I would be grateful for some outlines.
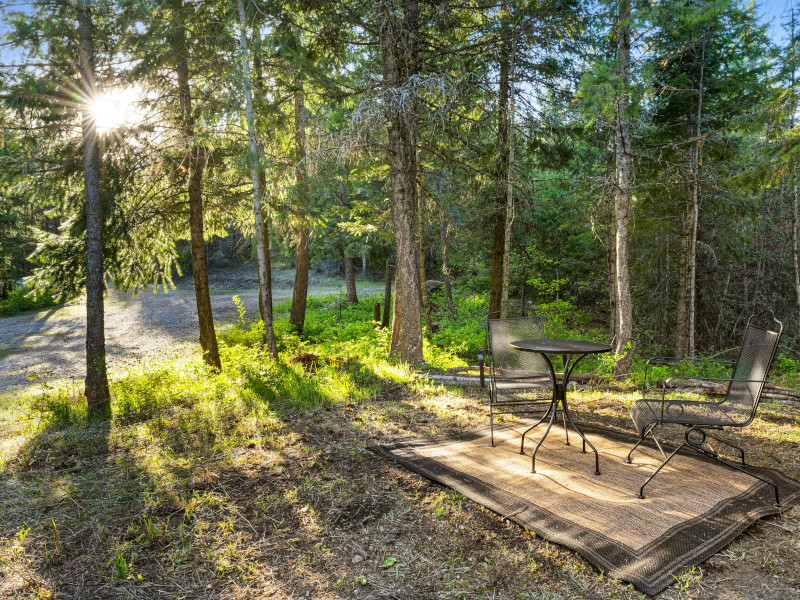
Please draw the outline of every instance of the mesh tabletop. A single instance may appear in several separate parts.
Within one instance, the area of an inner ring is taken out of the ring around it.
[[[510,344],[512,348],[524,351],[560,354],[585,354],[610,352],[612,348],[609,344],[578,340],[548,339],[528,339],[514,341]]]

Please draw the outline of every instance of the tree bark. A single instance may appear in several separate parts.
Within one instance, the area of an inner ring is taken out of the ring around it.
[[[510,265],[511,229],[514,217],[513,192],[514,146],[514,85],[513,81],[514,75],[514,47],[512,41],[511,48],[509,86],[508,134],[508,156],[506,200],[504,220],[504,237],[501,306],[501,318],[507,318],[510,277]]]
[[[798,214],[798,187],[796,181],[796,176],[793,165],[791,176],[793,181],[791,199],[791,251],[793,266],[793,281],[796,298],[796,305],[798,322],[800,325],[800,262],[798,259],[798,221],[800,220]]]
[[[688,354],[688,313],[687,309],[688,287],[687,266],[689,249],[689,239],[691,232],[689,213],[689,203],[688,200],[682,217],[681,232],[681,245],[679,253],[676,325],[675,358],[685,358]]]
[[[268,283],[266,251],[264,241],[264,218],[261,206],[262,193],[261,180],[259,173],[259,155],[255,132],[253,104],[250,78],[248,50],[246,35],[246,16],[244,0],[237,0],[240,22],[240,47],[246,106],[249,142],[249,149],[253,190],[253,208],[257,254],[259,286],[259,303],[264,329],[262,344],[266,344],[271,355],[277,359],[278,353],[274,332],[271,298],[267,297]]]
[[[189,217],[191,248],[196,305],[199,324],[200,342],[204,361],[211,366],[221,370],[221,365],[213,319],[208,281],[208,271],[204,235],[202,188],[204,149],[195,143],[194,118],[192,104],[188,61],[189,57],[183,17],[184,6],[182,0],[178,0],[176,14],[178,15],[175,30],[175,45],[174,52],[177,60],[176,71],[179,97],[182,115],[181,130],[185,141],[189,147],[188,164],[189,179],[188,186]]]
[[[392,215],[395,242],[396,264],[395,290],[390,354],[403,362],[415,365],[423,362],[421,309],[418,268],[414,240],[414,218],[416,210],[416,152],[414,134],[416,123],[414,112],[404,113],[390,102],[387,108],[387,119]],[[402,88],[416,72],[417,42],[419,31],[419,10],[417,0],[402,0],[403,12],[402,22],[397,15],[393,0],[383,0],[380,30],[381,59],[384,83],[391,91]]]
[[[632,364],[633,352],[631,347],[632,337],[632,303],[630,287],[628,230],[631,210],[631,199],[630,184],[632,173],[632,145],[631,125],[626,113],[630,102],[628,87],[630,66],[631,35],[629,22],[631,15],[630,0],[623,0],[620,5],[617,39],[621,71],[620,75],[621,89],[617,101],[616,138],[615,241],[615,256],[617,315],[617,328],[615,373],[616,377],[627,377]]]
[[[392,294],[392,266],[390,260],[387,260],[385,270],[385,281],[384,302],[383,315],[381,325],[384,329],[388,327],[390,322],[390,310]]]
[[[444,208],[440,205],[439,214],[440,238],[442,257],[442,275],[444,283],[446,307],[449,313],[453,314],[454,310],[452,294],[452,289],[450,273],[448,250],[449,226],[447,223]],[[441,193],[440,195],[440,202],[441,204]]]
[[[494,233],[492,251],[492,261],[489,298],[489,313],[497,312],[502,309],[503,266],[504,262],[506,208],[507,200],[508,148],[508,120],[507,116],[509,93],[509,76],[510,42],[508,38],[508,32],[504,32],[499,44],[499,73],[497,138],[494,152],[497,157],[497,168],[495,172],[495,185],[496,189],[493,214],[494,226]]]
[[[274,315],[272,295],[271,266],[269,231],[269,217],[268,208],[264,200],[266,196],[266,174],[264,169],[260,164],[258,173],[259,181],[259,189],[261,193],[262,236],[264,251],[264,268],[266,277],[263,283],[259,275],[259,313],[262,320],[265,324],[269,321],[274,323]],[[264,80],[262,64],[260,57],[260,33],[258,27],[254,27],[254,38],[256,46],[254,61],[255,80],[257,89],[261,97],[264,98]],[[269,320],[267,314],[271,315]]]
[[[617,301],[616,253],[616,246],[615,242],[616,238],[615,219],[610,219],[608,236],[609,240],[604,243],[606,247],[606,255],[608,267],[609,289],[610,315],[610,330],[612,335],[614,345],[619,336]]]
[[[426,254],[424,242],[424,199],[417,188],[417,200],[418,208],[416,217],[417,221],[416,227],[417,231],[419,269],[420,285],[420,293],[426,329],[428,335],[432,334],[431,312],[431,308],[427,292],[426,281],[426,268],[425,264]]]
[[[266,177],[263,169],[259,169],[259,173],[260,189],[262,193],[261,212],[262,210],[262,233],[261,237],[264,249],[264,267],[266,279],[263,283],[259,277],[259,313],[263,322],[267,323],[265,308],[272,317],[272,321],[274,326],[274,312],[272,296],[271,265],[268,210],[263,199],[266,188]]]
[[[702,145],[702,115],[705,50],[705,34],[703,34],[702,49],[699,80],[696,125],[696,142],[694,146],[692,176],[693,180],[690,213],[690,235],[688,243],[687,270],[687,356],[693,357],[695,353],[696,310],[697,304],[696,300],[697,290],[696,284],[697,274],[697,246],[699,219],[700,164]]]
[[[347,298],[347,303],[357,304],[358,302],[355,274],[355,258],[347,256],[346,249],[343,253],[344,257],[345,279]]]
[[[347,249],[347,245],[345,242],[343,250],[343,254],[345,274],[345,283],[348,303],[358,303],[355,275],[355,257],[348,256]],[[349,207],[349,202],[346,182],[340,182],[340,194],[341,202],[344,207]]]
[[[100,158],[95,121],[88,104],[94,95],[94,59],[93,24],[90,11],[85,1],[77,4],[79,30],[81,83],[84,100],[81,110],[81,122],[83,142],[83,166],[86,221],[87,269],[86,283],[87,301],[85,396],[87,400],[89,414],[93,417],[105,418],[110,416],[110,395],[107,376],[104,331],[104,301],[105,281],[103,263],[103,225],[102,202],[100,194]]]
[[[296,248],[295,274],[292,305],[290,316],[290,323],[297,331],[302,332],[304,325],[308,291],[310,246],[306,221],[308,206],[308,186],[305,157],[304,92],[301,84],[294,96],[294,114],[296,157],[296,175],[299,227]]]
[[[792,186],[791,203],[791,251],[793,266],[793,282],[795,291],[798,323],[798,333],[800,337],[800,262],[798,258],[798,192],[796,160],[793,156],[791,165],[790,178]],[[796,72],[797,66],[796,61],[797,51],[791,53],[792,58],[791,73],[791,101],[789,109],[789,123],[790,129],[794,129],[795,121],[794,116],[797,108],[796,89]],[[790,34],[791,44],[796,44],[795,31],[795,21],[794,6],[791,7]]]

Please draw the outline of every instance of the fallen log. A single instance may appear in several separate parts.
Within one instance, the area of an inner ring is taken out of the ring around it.
[[[570,382],[576,382],[582,384],[592,384],[603,383],[606,379],[601,375],[592,373],[582,374],[573,374],[570,377]],[[468,367],[452,367],[447,369],[447,374],[455,374],[475,376],[479,376],[480,370],[478,366],[470,366]],[[529,377],[535,380],[541,379],[550,381],[550,374],[546,372],[532,372]],[[491,367],[487,365],[484,368],[484,375],[488,378],[491,374]],[[503,377],[503,373],[498,370],[497,375],[498,379]],[[556,376],[559,378],[563,377],[563,373],[557,371]]]

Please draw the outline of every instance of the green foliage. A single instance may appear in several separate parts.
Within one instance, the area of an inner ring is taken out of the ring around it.
[[[443,312],[437,316],[439,323],[439,331],[431,336],[431,341],[436,345],[447,349],[462,358],[474,362],[478,352],[486,347],[486,313],[487,299],[486,295],[468,294],[454,298],[454,311],[452,315]],[[445,303],[438,293],[431,296],[431,301],[439,305]]]
[[[130,574],[130,567],[126,559],[119,550],[117,551],[111,562],[115,578],[121,580],[127,580]]]
[[[631,380],[639,386],[646,386],[650,387],[657,386],[658,382],[677,376],[686,377],[693,377],[726,378],[731,376],[732,364],[716,357],[698,355],[695,360],[690,359],[680,360],[670,358],[654,359],[648,367],[647,360],[636,360],[630,374]]]
[[[784,353],[780,353],[776,358],[773,366],[772,373],[776,376],[787,376],[796,378],[800,372],[800,360],[791,357]]]
[[[34,295],[32,291],[28,289],[18,287],[13,288],[6,299],[0,299],[0,315],[8,316],[17,314],[24,311],[41,309],[58,305],[52,294],[48,292],[40,292]]]

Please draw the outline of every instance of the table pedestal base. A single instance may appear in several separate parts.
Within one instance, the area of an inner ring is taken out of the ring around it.
[[[526,434],[541,424],[550,416],[549,422],[544,434],[535,447],[532,454],[532,468],[531,472],[535,473],[535,464],[537,452],[548,435],[555,421],[557,412],[561,409],[562,413],[566,440],[566,445],[570,445],[569,438],[567,421],[582,439],[582,452],[585,453],[587,443],[594,453],[595,457],[595,474],[600,476],[599,463],[599,456],[597,450],[587,439],[580,429],[576,425],[572,419],[568,407],[566,395],[566,385],[557,382],[554,387],[553,398],[549,407],[542,418],[536,423],[523,432],[521,442],[520,453],[524,455],[524,446]]]

